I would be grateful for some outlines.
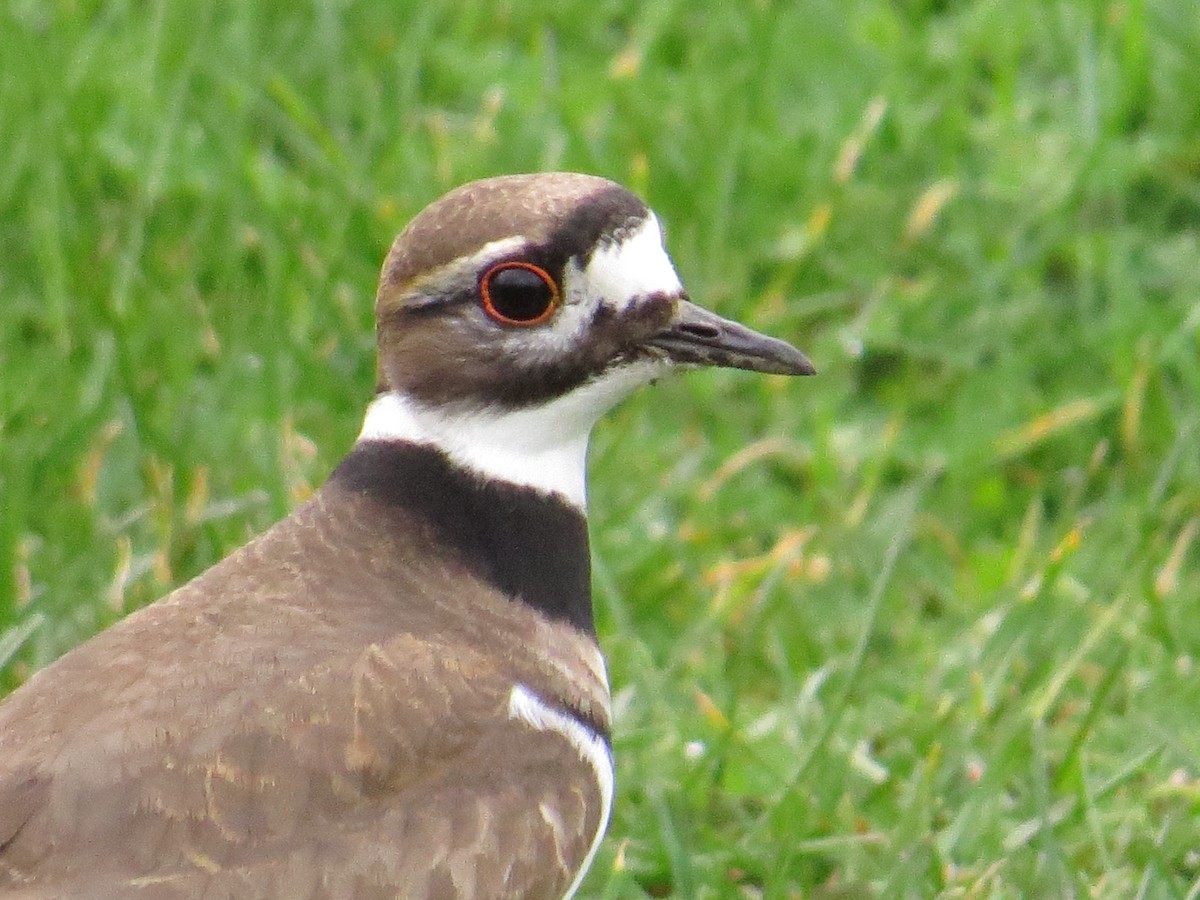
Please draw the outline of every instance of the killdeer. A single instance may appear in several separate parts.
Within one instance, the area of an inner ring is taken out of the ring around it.
[[[374,900],[378,898],[564,898],[574,894],[605,831],[613,801],[609,687],[591,616],[584,468],[589,432],[597,418],[631,390],[678,367],[721,366],[796,375],[814,371],[800,351],[691,304],[664,249],[658,220],[637,197],[610,181],[574,173],[499,177],[462,186],[426,208],[395,241],[384,264],[377,295],[378,387],[357,443],[311,500],[258,538],[172,594],[131,615],[38,673],[0,705],[0,896],[10,898]]]

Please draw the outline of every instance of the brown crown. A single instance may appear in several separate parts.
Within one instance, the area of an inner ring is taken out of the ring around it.
[[[417,365],[416,358],[401,362],[395,358],[405,342],[395,331],[404,327],[402,312],[407,302],[422,300],[421,282],[493,241],[516,237],[523,238],[526,250],[557,275],[568,260],[574,258],[585,264],[597,247],[617,238],[649,214],[644,202],[621,186],[601,177],[571,173],[541,173],[505,176],[471,182],[452,191],[423,209],[393,242],[382,268],[376,299],[380,364],[378,390],[394,386],[395,366]]]

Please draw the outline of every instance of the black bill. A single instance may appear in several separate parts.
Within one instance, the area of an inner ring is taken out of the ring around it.
[[[814,375],[816,370],[806,355],[785,341],[764,335],[702,308],[686,300],[677,301],[675,314],[667,327],[650,339],[647,344],[663,351],[670,360],[681,364],[726,367],[776,374],[797,375]]]

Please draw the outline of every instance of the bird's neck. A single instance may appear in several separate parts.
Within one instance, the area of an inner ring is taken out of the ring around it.
[[[591,428],[602,409],[596,410],[569,396],[542,405],[504,411],[466,407],[449,409],[424,405],[402,394],[390,392],[379,395],[368,408],[359,442],[401,442],[435,448],[459,468],[476,474],[486,481],[526,488],[540,494],[555,497],[583,512],[586,508],[586,455]]]
[[[330,477],[331,484],[363,495],[419,524],[452,559],[514,601],[528,604],[553,621],[563,621],[594,637],[590,584],[590,564],[587,523],[583,510],[560,495],[481,473],[463,465],[434,443],[393,438],[384,439],[368,436],[361,439]]]

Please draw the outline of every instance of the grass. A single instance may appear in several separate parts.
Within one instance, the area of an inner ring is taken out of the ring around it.
[[[1200,107],[1194,102],[1200,23],[1189,0],[731,3],[700,9],[681,2],[202,4],[13,1],[1,9],[0,121],[0,669],[6,689],[92,633],[192,576],[274,520],[317,485],[352,441],[373,379],[370,295],[388,241],[424,203],[463,180],[503,172],[562,167],[610,175],[642,193],[667,221],[671,249],[694,298],[801,344],[822,372],[805,383],[731,373],[694,374],[638,395],[599,427],[591,454],[596,607],[616,693],[619,796],[611,829],[583,892],[590,897],[1200,897],[1200,618]]]

